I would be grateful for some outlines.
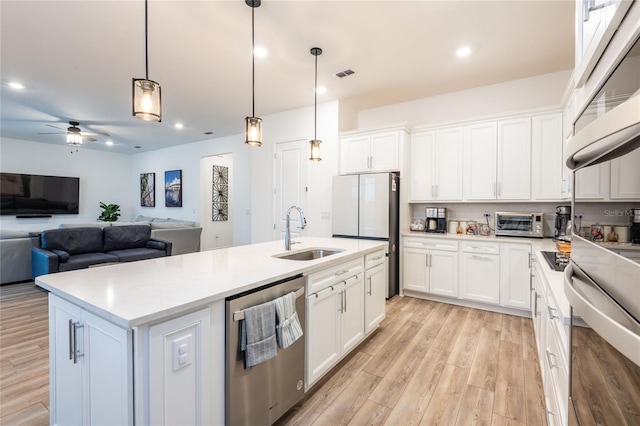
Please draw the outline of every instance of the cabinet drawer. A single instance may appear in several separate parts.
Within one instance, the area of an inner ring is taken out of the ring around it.
[[[386,251],[383,249],[366,255],[365,258],[365,269],[368,269],[380,264],[384,263],[386,256]]]
[[[567,358],[561,344],[559,337],[554,328],[550,326],[547,338],[547,345],[545,353],[541,355],[545,358],[544,362],[548,368],[551,378],[550,384],[554,387],[557,400],[563,402],[568,401],[569,386],[568,383],[568,375],[569,377]],[[561,418],[567,419],[566,404],[562,403],[557,408],[560,413]]]
[[[352,276],[363,272],[364,268],[364,258],[360,258],[353,261],[343,263],[316,273],[310,274],[307,279],[307,294],[317,292],[323,289],[341,282]]]
[[[412,248],[433,249],[448,251],[458,251],[458,241],[455,240],[437,239],[425,237],[426,238],[414,237],[406,238],[404,240],[403,246]]]
[[[480,241],[461,241],[461,251],[470,253],[491,254],[499,254],[500,250],[500,245],[499,243]]]

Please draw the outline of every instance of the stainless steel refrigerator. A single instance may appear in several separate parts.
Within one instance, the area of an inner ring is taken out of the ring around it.
[[[333,180],[333,198],[332,233],[334,237],[358,238],[388,241],[388,290],[387,299],[399,293],[399,250],[399,198],[400,185],[398,173],[379,173],[370,174],[335,176]]]

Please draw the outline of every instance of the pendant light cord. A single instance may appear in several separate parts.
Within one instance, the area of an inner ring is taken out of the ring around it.
[[[145,0],[145,62],[146,76],[146,80],[149,80],[148,67],[148,0]]]
[[[315,58],[315,72],[314,93],[314,140],[317,140],[317,66],[318,56],[316,53]]]
[[[255,41],[254,16],[255,6],[252,6],[252,116],[255,117],[255,47],[254,45]]]

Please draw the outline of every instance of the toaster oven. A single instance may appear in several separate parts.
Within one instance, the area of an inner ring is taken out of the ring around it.
[[[495,212],[495,236],[511,236],[543,238],[543,213],[513,212]]]

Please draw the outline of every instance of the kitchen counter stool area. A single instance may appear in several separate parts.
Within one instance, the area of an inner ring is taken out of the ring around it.
[[[528,425],[545,425],[544,400],[532,327],[530,319],[407,297],[396,296],[386,302],[387,316],[369,339],[357,348],[307,393],[306,397],[278,421],[277,425],[308,424],[406,424],[410,421],[432,423],[438,419],[444,424],[471,424],[474,418],[488,424],[506,424],[510,421]],[[0,383],[0,424],[29,424],[35,426],[49,424],[48,377],[47,294],[29,282],[0,287],[0,315],[3,325],[0,333],[3,349],[0,353],[2,376]]]

